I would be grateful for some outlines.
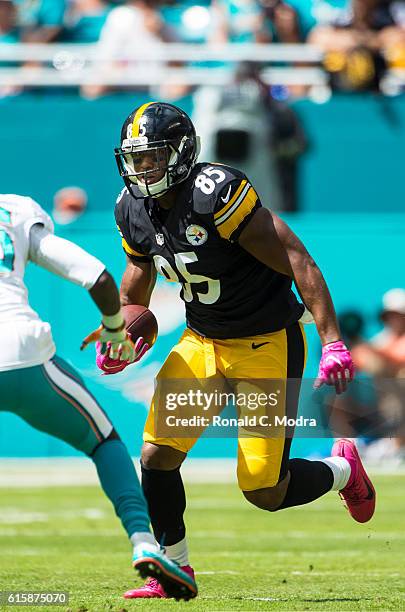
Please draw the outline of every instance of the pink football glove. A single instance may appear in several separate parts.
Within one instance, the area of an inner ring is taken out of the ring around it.
[[[138,361],[142,358],[149,348],[149,344],[145,342],[143,338],[139,337],[135,343],[135,357],[132,361],[126,360],[114,359],[108,356],[110,347],[108,345],[111,343],[104,344],[100,342],[96,342],[96,363],[99,369],[103,371],[104,375],[114,374],[122,371],[129,365]]]
[[[323,346],[317,379],[314,384],[314,388],[319,388],[324,384],[335,385],[336,393],[340,394],[346,390],[348,381],[349,382],[354,378],[354,366],[350,352],[341,340],[329,343]]]

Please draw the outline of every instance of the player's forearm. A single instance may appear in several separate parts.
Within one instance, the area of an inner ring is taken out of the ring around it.
[[[132,262],[128,261],[127,266],[122,279],[120,290],[120,299],[122,305],[138,304],[147,307],[149,306],[151,295],[155,284],[156,274],[150,263],[135,265]]]
[[[89,291],[91,297],[103,315],[113,316],[120,312],[120,301],[118,289],[113,278],[109,272],[105,270],[101,275],[94,285]],[[110,327],[114,327],[113,323]]]
[[[333,342],[337,340],[341,337],[334,307],[329,290],[321,272],[312,258],[308,255],[296,262],[291,261],[291,265],[296,286],[304,303],[314,318],[322,344]]]

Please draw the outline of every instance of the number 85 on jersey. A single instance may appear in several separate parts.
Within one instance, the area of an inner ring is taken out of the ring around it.
[[[221,290],[219,280],[210,278],[199,274],[191,274],[186,266],[199,260],[195,252],[191,252],[178,253],[174,254],[175,263],[177,272],[172,266],[162,255],[154,255],[153,259],[156,271],[170,281],[182,283],[182,297],[185,302],[191,302],[196,299],[203,304],[213,304],[219,299]],[[193,285],[201,284],[207,282],[207,291],[198,291]],[[183,280],[179,279],[179,273],[181,276]]]

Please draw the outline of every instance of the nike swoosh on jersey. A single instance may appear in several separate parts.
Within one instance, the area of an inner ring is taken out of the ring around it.
[[[232,189],[232,186],[230,186],[227,194],[226,197],[221,197],[221,201],[222,200],[224,204],[227,204],[229,201]]]
[[[269,342],[262,342],[264,343],[260,343],[256,344],[257,343],[252,343],[252,349],[257,349],[265,345],[271,343]]]

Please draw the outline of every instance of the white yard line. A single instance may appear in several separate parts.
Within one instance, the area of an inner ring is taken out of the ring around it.
[[[85,486],[98,485],[98,477],[94,466],[90,460],[85,458],[67,458],[54,457],[50,458],[0,458],[0,487],[7,488],[32,487]],[[237,487],[236,476],[236,461],[231,458],[207,459],[193,458],[186,460],[182,468],[183,477],[186,483],[207,484],[234,482]],[[392,466],[388,465],[384,467],[370,466],[372,474],[405,474],[405,466],[396,469]],[[134,463],[136,468],[139,473],[139,459],[135,458]],[[212,500],[201,500],[200,503],[215,504]]]
[[[55,458],[42,458],[0,459],[0,487],[7,488],[33,487],[84,486],[98,485],[98,477],[94,466],[90,460],[85,458]],[[182,472],[185,482],[200,483],[221,483],[236,482],[236,462],[232,459],[224,459],[188,459],[182,468]],[[135,466],[139,474],[139,459],[134,459]]]

